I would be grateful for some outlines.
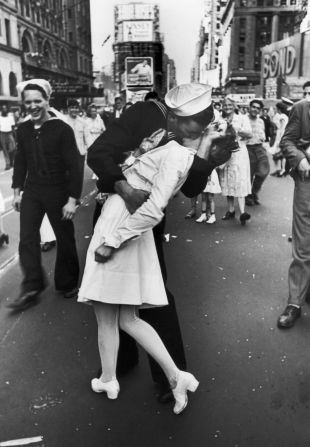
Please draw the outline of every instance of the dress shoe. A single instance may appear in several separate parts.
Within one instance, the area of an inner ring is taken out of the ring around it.
[[[227,211],[225,215],[222,218],[222,220],[229,220],[234,218],[235,216],[235,211]]]
[[[245,204],[248,206],[253,206],[255,205],[254,198],[253,200],[252,196],[247,196],[245,199]]]
[[[251,216],[249,213],[245,212],[241,214],[239,218],[241,223],[241,225],[245,225],[247,220],[248,220],[252,217]]]
[[[185,219],[191,219],[195,217],[196,215],[196,211],[193,209],[192,209],[185,215]]]
[[[172,390],[173,395],[175,400],[175,403],[173,411],[176,414],[180,414],[186,407],[188,403],[187,391],[195,392],[199,384],[199,383],[193,375],[187,372],[179,371],[178,374],[177,382],[176,386]]]
[[[260,205],[260,203],[259,198],[257,194],[253,192],[252,194],[254,203],[256,205]]]
[[[297,307],[292,305],[288,305],[278,319],[278,320],[277,324],[279,328],[289,328],[293,326],[298,318],[301,316],[301,307]]]
[[[17,298],[11,303],[6,307],[8,307],[15,310],[16,311],[21,311],[26,309],[31,306],[38,304],[38,300],[41,290],[36,290],[34,291],[30,291],[23,294]]]
[[[69,299],[73,298],[77,298],[78,296],[79,288],[76,287],[72,289],[67,291],[63,291],[63,294],[64,298]]]
[[[158,395],[157,399],[159,403],[164,404],[169,403],[174,401],[174,397],[173,393],[171,389],[161,389]]]
[[[213,215],[212,213],[208,219],[207,219],[206,223],[208,224],[212,224],[216,222],[216,218],[214,212]]]
[[[273,172],[269,175],[271,176],[278,177],[280,172],[280,170],[277,170]]]
[[[56,246],[56,241],[48,241],[50,242],[46,242],[41,245],[41,251],[44,252],[50,251],[52,249]]]
[[[99,393],[106,392],[108,398],[111,399],[117,399],[120,389],[119,382],[115,379],[112,380],[108,382],[102,382],[102,380],[95,378],[91,380],[91,387],[94,392]]]
[[[207,217],[206,213],[202,213],[200,217],[197,219],[196,220],[197,223],[202,223],[207,221]]]
[[[7,246],[9,243],[9,238],[8,234],[2,233],[0,237],[0,247],[2,247],[5,242]]]

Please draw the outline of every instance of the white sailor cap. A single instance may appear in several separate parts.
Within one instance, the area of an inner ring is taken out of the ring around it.
[[[17,84],[17,89],[20,94],[22,93],[26,86],[26,85],[31,84],[37,85],[43,89],[48,97],[49,98],[52,92],[52,88],[48,80],[37,78],[39,79],[30,79],[26,81],[23,81]]]
[[[172,89],[166,94],[165,99],[166,105],[173,111],[175,115],[184,117],[191,116],[203,111],[212,104],[211,93],[212,95],[212,87],[206,84],[194,83],[190,83],[177,86]]]

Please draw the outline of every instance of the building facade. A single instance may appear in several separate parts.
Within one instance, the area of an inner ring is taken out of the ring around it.
[[[143,3],[130,3],[115,5],[114,14],[115,26],[113,47],[115,59],[114,68],[114,79],[119,91],[124,97],[126,101],[136,101],[142,99],[148,91],[155,90],[160,96],[164,96],[167,90],[167,86],[174,83],[175,75],[174,63],[165,55],[164,50],[163,38],[160,33],[159,24],[159,15],[160,13],[158,5]]]
[[[21,55],[18,34],[17,11],[15,0],[9,0],[7,1],[0,1],[0,82],[0,105],[5,104],[10,106],[18,103],[18,96],[16,88],[17,83],[22,80]]]
[[[60,103],[62,97],[75,96],[89,96],[93,78],[92,69],[90,11],[89,0],[78,1],[70,0],[17,0],[17,20],[19,45],[22,51],[22,73],[23,79],[38,78],[42,77],[49,80],[53,86],[54,96]]]
[[[261,64],[261,48],[271,43],[293,35],[299,27],[302,19],[300,12],[302,0],[229,0],[222,17],[223,34],[224,34],[223,42],[224,46],[229,45],[229,54],[225,67],[225,49],[221,55],[222,71],[222,81],[225,87],[225,91],[229,93],[242,94],[260,94]]]

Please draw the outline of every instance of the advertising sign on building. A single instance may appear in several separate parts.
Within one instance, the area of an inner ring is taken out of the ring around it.
[[[264,80],[271,78],[290,76],[299,76],[299,64],[301,48],[301,42],[302,36],[300,33],[277,42],[275,42],[262,48],[262,64],[263,70],[262,75]]]
[[[127,90],[126,93],[126,101],[129,102],[135,103],[139,101],[144,101],[144,98],[145,96],[150,90],[151,89],[147,90],[143,89],[145,90],[139,90],[135,91]]]
[[[154,76],[153,71],[153,57],[128,57],[125,59],[126,81],[127,86],[149,86],[153,85],[153,80]]]
[[[240,104],[247,105],[255,98],[255,94],[253,93],[254,94],[248,93],[250,94],[244,93],[246,94],[229,94],[229,98],[230,96],[236,103]]]
[[[118,15],[118,21],[129,20],[133,20],[137,19],[141,20],[145,19],[146,20],[152,20],[155,18],[154,9],[154,5],[150,4],[144,4],[133,3],[129,4],[117,5]]]
[[[153,41],[153,21],[123,21],[123,38],[124,42],[129,41],[139,42],[144,41]]]

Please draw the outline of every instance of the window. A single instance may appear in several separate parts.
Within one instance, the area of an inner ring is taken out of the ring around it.
[[[9,78],[9,84],[10,96],[14,96],[14,97],[18,96],[17,90],[16,87],[17,83],[17,79],[15,73],[11,72],[10,71]]]
[[[29,0],[26,0],[25,7],[25,15],[28,17],[30,17],[30,11]]]
[[[67,13],[68,11],[68,19],[71,19],[72,17],[72,12],[71,8],[68,8]]]
[[[282,5],[280,6],[286,6],[287,4],[287,0],[281,0],[280,4]]]
[[[5,26],[6,38],[6,42],[8,46],[11,46],[11,32],[10,21],[9,19],[5,19]]]
[[[3,95],[3,84],[1,71],[0,73],[0,95]]]
[[[73,34],[70,30],[69,35],[69,42],[72,42],[73,40]]]

